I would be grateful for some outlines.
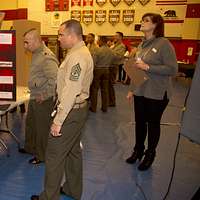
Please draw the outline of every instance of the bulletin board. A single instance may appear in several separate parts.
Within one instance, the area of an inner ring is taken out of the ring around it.
[[[15,101],[16,99],[16,33],[13,29],[12,31],[6,30],[8,31],[0,31],[0,100],[10,100]]]

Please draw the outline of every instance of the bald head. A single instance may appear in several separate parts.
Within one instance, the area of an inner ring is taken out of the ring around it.
[[[39,48],[42,44],[42,40],[40,35],[38,31],[35,29],[31,29],[27,31],[24,34],[24,45],[25,49],[32,52]]]

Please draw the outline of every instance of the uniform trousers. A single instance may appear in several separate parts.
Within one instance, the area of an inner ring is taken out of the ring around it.
[[[102,107],[100,108],[104,111],[107,111],[108,102],[109,94],[109,68],[95,68],[94,72],[94,76],[93,81],[91,87],[91,95],[90,93],[91,107],[92,111],[96,112],[97,105],[98,93],[99,87],[101,91],[101,93]]]
[[[142,97],[144,96],[138,96],[134,95],[134,99],[135,119],[136,124],[135,126],[135,130],[136,134],[135,135],[136,139],[136,143],[134,149],[134,150],[143,151],[145,148],[144,143],[148,132],[148,146],[147,151],[151,152],[155,152],[159,141],[160,135],[160,123],[162,115],[169,101],[166,94],[165,94],[162,100],[158,100]]]
[[[35,155],[35,157],[41,161],[44,161],[45,155],[50,126],[51,124],[51,113],[54,105],[54,101],[53,97],[50,97],[50,98],[46,100],[41,103],[37,103],[36,100],[30,100],[28,105],[28,109],[26,118],[25,133],[25,143],[24,147],[26,151],[30,153]]]
[[[109,81],[109,106],[115,106],[116,104],[116,100],[114,86],[116,79],[117,71],[117,69],[118,71],[117,66],[112,66],[111,68],[110,66]]]
[[[63,176],[65,175],[66,179],[63,187],[64,193],[72,197],[77,200],[81,200],[82,188],[82,152],[80,146],[81,135],[82,129],[84,125],[87,118],[88,112],[88,106],[84,106],[83,108],[72,109],[72,110],[67,117],[64,122],[61,128],[61,132],[62,136],[58,137],[54,137],[50,134],[48,139],[48,143],[46,152],[45,167],[45,172],[44,191],[40,195],[39,200],[59,200],[60,193],[60,189]]]

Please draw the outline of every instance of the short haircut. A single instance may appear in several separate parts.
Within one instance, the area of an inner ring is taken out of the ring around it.
[[[156,24],[156,26],[153,33],[157,39],[157,37],[164,37],[164,20],[160,14],[152,13],[147,13],[142,16],[142,20],[147,17],[151,17],[150,18],[153,24]]]
[[[67,29],[71,32],[75,33],[78,37],[82,37],[83,36],[83,32],[82,27],[79,21],[73,19],[69,19],[71,20],[68,20],[62,23],[63,24],[60,24],[65,26],[65,29]]]
[[[36,28],[32,28],[28,30],[23,34],[24,37],[29,33],[33,31],[36,31],[37,33],[37,29]]]
[[[88,35],[92,36],[93,39],[95,39],[95,35],[92,33],[88,33]]]
[[[103,44],[107,44],[108,39],[107,38],[106,36],[99,36],[99,42],[100,40]]]
[[[123,37],[123,33],[121,32],[115,32],[121,36],[122,39]]]

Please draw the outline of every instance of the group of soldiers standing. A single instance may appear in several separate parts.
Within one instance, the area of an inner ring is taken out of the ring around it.
[[[95,36],[93,33],[89,33],[86,38],[87,47],[88,47],[93,58],[94,64],[94,76],[90,91],[90,100],[91,102],[90,107],[90,111],[96,112],[97,108],[98,91],[100,87],[101,93],[101,98],[102,104],[101,109],[103,112],[107,112],[108,105],[112,107],[116,106],[116,100],[114,86],[116,80],[121,81],[121,75],[123,70],[123,78],[125,73],[123,69],[124,59],[124,55],[127,50],[126,46],[122,43],[123,37],[123,33],[117,31],[112,42],[105,36],[99,36],[96,45],[95,40]],[[118,80],[117,79],[117,73],[118,75]]]

